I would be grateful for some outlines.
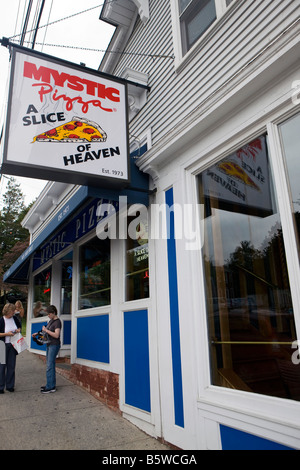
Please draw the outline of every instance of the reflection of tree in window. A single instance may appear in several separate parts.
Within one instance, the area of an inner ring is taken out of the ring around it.
[[[277,211],[269,162],[265,135],[259,138],[261,144],[251,156],[249,144],[199,175],[200,202],[204,207],[204,236],[203,257],[210,343],[212,384],[250,391],[263,394],[300,400],[300,370],[291,363],[291,344],[296,338],[293,311],[280,217]],[[235,163],[244,172],[243,179],[236,177],[234,172],[219,164],[225,161]],[[256,184],[249,184],[248,176]],[[224,167],[229,171],[224,174]]]
[[[298,252],[300,258],[300,191],[299,187],[300,171],[299,159],[300,137],[299,131],[300,127],[300,114],[297,114],[292,117],[279,126],[280,135],[282,142],[282,148],[285,160],[285,162],[288,174],[288,180],[290,188],[291,198],[291,204],[293,212],[295,228],[298,244]]]
[[[81,247],[80,248],[80,291],[79,308],[91,308],[110,304],[110,241],[95,238]]]

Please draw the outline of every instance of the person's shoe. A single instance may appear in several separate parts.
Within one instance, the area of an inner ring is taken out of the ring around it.
[[[4,390],[0,390],[0,394],[4,394]]]
[[[47,388],[45,387],[47,386],[41,386],[40,389],[41,391]]]
[[[10,392],[14,392],[14,388],[12,388],[14,387],[10,388],[5,389]]]
[[[42,389],[41,388],[41,393],[45,394],[49,393],[53,393],[56,392],[56,388],[55,387],[50,389],[47,389],[46,387]]]

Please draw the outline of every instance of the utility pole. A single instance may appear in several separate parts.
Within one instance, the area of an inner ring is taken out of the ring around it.
[[[34,36],[33,38],[32,45],[32,49],[34,49],[37,34],[41,18],[45,3],[45,0],[42,0],[42,3],[40,9],[39,14],[35,28]]]
[[[33,0],[29,0],[29,2],[25,19],[23,27],[23,29],[20,41],[20,45],[23,46],[25,38],[26,33],[28,26],[29,19],[32,7]]]
[[[25,19],[22,32],[20,43],[20,45],[23,45],[25,40],[26,33],[28,29],[28,25],[30,17],[33,4],[33,0],[29,0],[29,2]],[[34,34],[33,39],[31,44],[31,48],[34,49],[35,44],[38,30],[45,3],[46,0],[42,0],[35,26],[33,25]]]

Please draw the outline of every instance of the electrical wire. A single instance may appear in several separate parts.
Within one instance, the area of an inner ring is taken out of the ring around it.
[[[20,10],[21,0],[19,0],[19,2],[18,7],[16,20],[15,25],[14,34],[16,34],[17,27],[18,21]]]
[[[75,13],[66,17],[64,17],[41,26],[39,26],[39,29],[45,28],[54,24],[56,24],[60,22],[74,17],[79,15],[90,11],[100,7],[104,5],[103,3],[101,4],[96,5],[98,6],[91,7],[87,9],[80,12]],[[20,36],[20,34],[17,34],[8,38],[10,40]],[[29,33],[35,30],[34,29],[26,31],[26,33]],[[107,3],[113,3],[114,0],[109,0],[111,1]]]
[[[53,0],[51,0],[51,4],[48,16],[47,25],[45,30],[43,39],[42,44],[41,51],[43,51],[43,49],[45,41],[46,36],[48,29],[48,25],[50,21],[50,17],[52,12],[53,4]],[[39,28],[40,30],[40,27]]]
[[[173,60],[175,59],[174,55],[166,55],[154,54],[138,53],[113,51],[100,49],[64,45],[60,44],[46,44],[45,41],[46,31],[44,36],[43,43],[35,42],[36,45],[38,45],[50,47],[58,47],[74,49],[93,52],[109,53],[112,54],[127,55],[145,57],[149,57],[153,59],[169,59]],[[62,18],[49,22],[50,16],[49,12],[48,21],[46,25],[39,26],[39,30],[58,23],[93,10],[100,7],[104,6],[104,3],[102,3],[84,10]],[[8,38],[10,40],[14,39],[20,35],[15,35]],[[30,33],[36,29],[26,31],[26,33]],[[114,2],[116,0],[111,0],[105,4]],[[26,43],[30,43],[30,41],[22,41]],[[51,9],[53,4],[53,0],[52,0]]]
[[[95,52],[111,53],[123,55],[128,55],[145,57],[149,57],[155,59],[157,58],[170,59],[174,60],[174,55],[152,54],[141,53],[114,51],[107,50],[94,48],[90,48],[78,46],[73,46],[58,44],[53,44],[41,43],[37,42],[34,44],[38,45],[42,45],[49,47],[57,47],[73,49],[80,50]],[[26,41],[24,42],[28,42],[30,41]]]

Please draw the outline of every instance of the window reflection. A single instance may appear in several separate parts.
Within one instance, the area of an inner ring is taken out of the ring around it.
[[[62,265],[61,266],[62,271],[61,286],[61,314],[71,314],[72,310],[72,286],[73,268],[72,264],[73,253],[72,251],[61,260]]]
[[[299,248],[300,232],[300,188],[299,184],[300,178],[299,150],[300,146],[300,137],[299,133],[300,127],[300,114],[297,115],[288,120],[279,127],[280,134],[281,134],[283,150],[287,167],[289,180],[295,227],[298,239],[298,246]]]
[[[43,317],[47,315],[46,308],[50,303],[51,295],[51,268],[49,268],[34,276],[33,301],[33,318]]]
[[[148,240],[148,220],[138,222],[135,227],[136,235],[136,239],[128,237],[126,241],[126,295],[125,297],[126,301],[140,299],[149,297],[149,263]],[[128,224],[134,224],[134,217],[128,217]]]
[[[272,177],[269,164],[266,136],[261,136],[231,155],[206,170],[198,177],[200,202],[204,208],[204,237],[203,254],[210,346],[212,383],[221,386],[285,398],[300,399],[300,370],[291,361],[292,351],[291,344],[296,338],[293,312],[280,218],[278,213],[274,196]]]
[[[96,237],[80,247],[79,255],[80,263],[80,281],[79,304],[79,309],[86,309],[110,304],[110,239],[101,240]]]

